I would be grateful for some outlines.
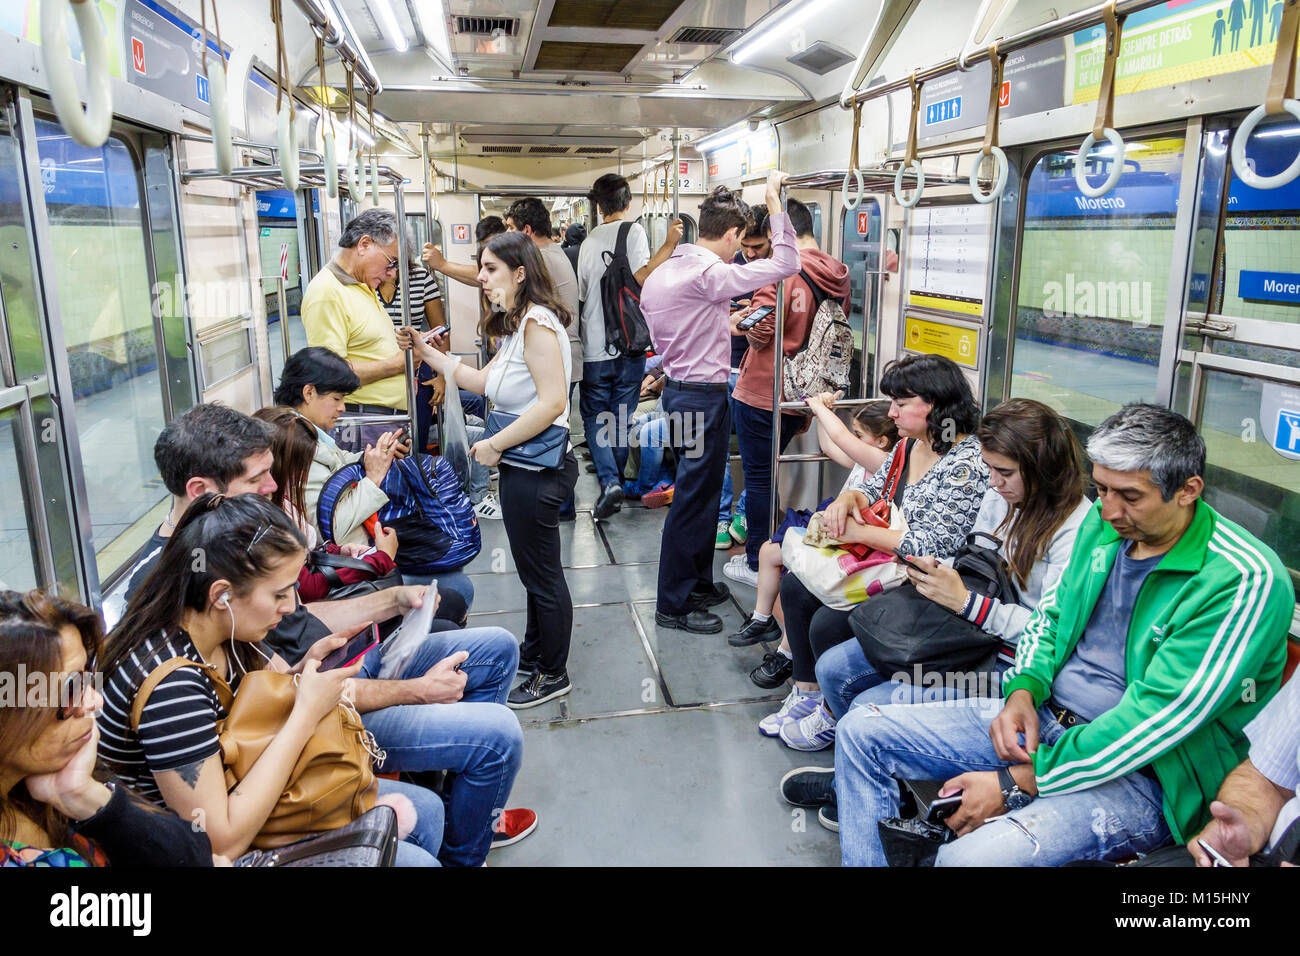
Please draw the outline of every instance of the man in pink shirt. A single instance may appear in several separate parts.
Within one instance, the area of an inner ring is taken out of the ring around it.
[[[739,265],[732,263],[751,216],[739,194],[718,186],[700,206],[698,243],[679,245],[669,259],[646,279],[640,300],[657,354],[662,355],[667,379],[662,397],[678,462],[673,503],[666,520],[661,543],[656,615],[656,625],[701,633],[719,633],[723,621],[705,609],[727,600],[728,588],[712,580],[716,512],[729,450],[730,412],[728,400],[730,359],[729,302],[733,297],[795,275],[800,267],[794,232],[779,195],[785,174],[775,171],[769,175],[765,199],[770,215],[772,258]]]

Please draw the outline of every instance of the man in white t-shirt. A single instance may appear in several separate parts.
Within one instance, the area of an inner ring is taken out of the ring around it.
[[[632,193],[626,178],[610,173],[597,179],[587,196],[599,210],[602,223],[589,234],[578,252],[578,294],[582,304],[581,334],[583,350],[583,367],[580,408],[588,445],[602,491],[594,507],[594,518],[604,520],[617,511],[624,497],[622,478],[628,454],[625,430],[635,411],[644,374],[645,357],[630,358],[615,354],[607,346],[600,282],[606,271],[604,253],[614,251],[620,226],[627,218]],[[632,223],[627,238],[627,256],[638,283],[643,283],[653,270],[669,258],[682,235],[681,220],[672,221],[665,244],[651,257],[645,229],[638,223]],[[617,427],[604,427],[609,415]]]

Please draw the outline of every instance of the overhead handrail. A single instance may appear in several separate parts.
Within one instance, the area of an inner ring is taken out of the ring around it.
[[[976,45],[982,43],[1001,16],[1016,4],[1016,0],[983,0],[972,25],[971,30],[957,58],[957,65],[959,70],[966,72],[973,68],[967,60]]]
[[[70,0],[85,55],[87,101],[83,110],[75,80],[66,25],[67,0],[42,0],[40,5],[41,53],[49,84],[51,99],[60,124],[78,145],[93,149],[101,147],[108,138],[113,116],[107,42],[96,6],[91,0]]]
[[[1116,0],[1109,0],[1103,12],[1106,30],[1105,41],[1105,58],[1098,97],[1098,105],[1093,129],[1084,139],[1075,156],[1074,177],[1078,189],[1088,198],[1097,198],[1106,194],[1114,187],[1122,175],[1124,166],[1125,143],[1119,133],[1113,128],[1114,83],[1124,18],[1116,14]],[[1086,167],[1087,155],[1095,143],[1104,137],[1115,151],[1110,173],[1099,187],[1093,187],[1087,182]]]
[[[1008,177],[1009,166],[1005,153],[998,145],[999,116],[1005,59],[1005,55],[997,52],[998,44],[996,40],[991,46],[993,66],[989,104],[985,127],[985,136],[981,150],[971,168],[969,182],[971,194],[977,203],[988,204],[998,199],[1005,189]],[[988,194],[983,193],[979,186],[979,173],[986,157],[992,157],[994,161],[993,186]]]
[[[213,140],[216,168],[228,173],[234,166],[234,147],[229,111],[226,63],[217,10],[216,0],[200,0],[202,33],[201,67],[208,81],[211,129]],[[208,34],[206,23],[206,12],[211,1],[217,43],[219,64],[217,70],[210,70],[207,62]]]
[[[924,188],[924,170],[917,156],[917,140],[921,85],[917,81],[915,72],[910,81],[912,107],[907,144],[902,163],[897,171],[894,188],[894,198],[905,208],[912,208],[920,201]],[[903,178],[904,172],[914,166],[917,182],[915,191],[910,198],[903,198]]]
[[[316,59],[319,76],[320,118],[324,148],[324,164],[326,172],[326,193],[328,198],[335,199],[338,194],[338,179],[336,163],[335,135],[332,111],[325,101],[327,87],[324,60],[324,38],[318,30],[316,41]]]
[[[904,21],[917,0],[882,0],[877,12],[875,22],[865,38],[854,65],[848,75],[839,101],[842,108],[848,109],[869,72],[892,44]]]
[[[379,206],[377,147],[377,138],[374,118],[373,93],[367,89],[367,110],[369,122],[371,142],[370,155],[370,181],[372,205]]]
[[[1300,173],[1300,152],[1285,170],[1272,176],[1262,176],[1256,173],[1246,160],[1246,145],[1257,124],[1267,115],[1281,115],[1287,113],[1300,121],[1300,103],[1295,98],[1295,90],[1297,27],[1300,22],[1300,0],[1286,0],[1283,9],[1268,88],[1264,103],[1254,109],[1247,115],[1233,135],[1231,154],[1233,172],[1247,185],[1257,189],[1275,189],[1292,182]]]
[[[845,174],[841,187],[841,193],[846,209],[850,211],[856,210],[860,205],[865,193],[865,185],[863,176],[860,168],[859,147],[862,105],[855,102],[853,106],[852,119],[853,129],[850,150],[849,167]],[[852,201],[849,197],[849,187],[850,175],[856,178],[857,193]]]
[[[296,131],[294,127],[295,111],[294,100],[291,89],[286,96],[285,89],[289,72],[288,56],[285,48],[281,0],[270,0],[271,18],[275,28],[276,56],[277,111],[278,117],[277,130],[278,156],[286,189],[296,191],[299,184],[299,162]]]

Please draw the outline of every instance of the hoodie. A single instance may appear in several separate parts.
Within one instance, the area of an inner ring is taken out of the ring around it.
[[[772,342],[776,318],[774,313],[751,328],[747,334],[750,347],[741,361],[740,372],[733,393],[735,399],[751,407],[772,411],[773,361]],[[797,275],[785,283],[785,318],[782,350],[787,358],[797,353],[806,343],[815,309],[815,299],[801,276]],[[827,296],[841,300],[848,315],[851,287],[848,266],[818,249],[800,249],[800,269],[810,277]],[[755,306],[775,305],[777,287],[770,285],[756,292],[751,303]]]

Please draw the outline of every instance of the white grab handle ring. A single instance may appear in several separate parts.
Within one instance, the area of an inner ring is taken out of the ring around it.
[[[984,154],[979,154],[970,172],[969,183],[971,194],[977,203],[988,204],[999,198],[1005,189],[1008,177],[1009,165],[1003,150],[996,146],[991,146],[990,151],[995,167],[995,181],[990,193],[984,195],[978,184],[979,172],[984,163]]]
[[[852,211],[859,207],[864,197],[864,179],[862,173],[859,169],[855,168],[845,174],[842,184],[841,193],[847,210]],[[849,193],[850,176],[856,177],[856,197],[850,202]]]
[[[896,174],[894,189],[894,195],[897,202],[905,208],[914,207],[919,201],[923,192],[925,180],[923,167],[919,159],[913,159],[910,163],[906,163],[900,166]],[[915,166],[917,185],[915,191],[909,200],[903,197],[903,175],[906,170]]]
[[[323,134],[325,176],[326,174],[326,189],[327,197],[331,199],[337,198],[338,192],[338,174],[336,158],[335,137],[332,129],[327,122]]]
[[[370,164],[370,181],[372,205],[379,206],[379,189],[378,168],[377,155],[372,152]]]
[[[1093,187],[1088,183],[1084,166],[1088,152],[1097,141],[1091,131],[1084,139],[1075,156],[1074,175],[1077,187],[1088,198],[1098,198],[1109,192],[1117,183],[1123,172],[1125,151],[1125,143],[1117,131],[1108,127],[1103,131],[1106,138],[1116,151],[1110,173],[1100,187]]]
[[[345,165],[345,178],[350,196],[354,201],[359,202],[363,195],[362,183],[363,173],[360,154],[359,145],[355,143],[347,155]]]
[[[1284,171],[1272,176],[1262,176],[1255,173],[1248,165],[1246,155],[1247,141],[1257,125],[1266,115],[1266,106],[1260,105],[1250,112],[1245,118],[1234,134],[1231,149],[1232,170],[1248,186],[1258,189],[1272,189],[1281,187],[1293,181],[1300,172],[1300,153]],[[1283,102],[1285,110],[1300,121],[1300,101],[1286,98]]]
[[[291,191],[296,191],[299,184],[299,160],[295,130],[290,117],[290,108],[287,102],[282,105],[278,119],[278,158],[285,188]]]
[[[208,76],[210,107],[210,119],[215,155],[216,168],[223,175],[229,175],[233,167],[233,145],[229,111],[227,80],[224,57],[221,63],[214,69],[210,70]]]
[[[85,54],[87,102],[83,110],[71,64],[65,17],[69,0],[42,0],[40,17],[42,59],[49,81],[51,98],[60,124],[78,145],[93,149],[100,148],[108,137],[113,117],[107,45],[99,14],[93,0],[73,0],[72,7]]]

